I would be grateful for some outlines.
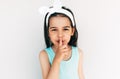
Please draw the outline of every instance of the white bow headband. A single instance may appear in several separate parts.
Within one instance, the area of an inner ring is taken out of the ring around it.
[[[48,25],[48,21],[50,16],[55,13],[61,13],[67,15],[71,20],[74,27],[75,24],[74,19],[72,14],[68,11],[64,9],[62,9],[62,5],[60,1],[61,0],[54,0],[53,8],[45,7],[43,7],[39,8],[39,12],[44,15],[46,15],[48,13],[47,17],[46,18],[46,25]]]

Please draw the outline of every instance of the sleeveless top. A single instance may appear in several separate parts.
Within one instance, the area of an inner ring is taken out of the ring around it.
[[[79,79],[78,70],[79,54],[78,49],[79,48],[72,46],[72,51],[71,58],[69,60],[65,61],[63,61],[65,60],[61,61],[60,66],[60,73],[59,77],[61,77],[58,79]],[[55,54],[52,48],[53,47],[48,47],[50,48],[46,48],[45,50],[48,55],[48,57],[50,64],[51,65],[55,56]]]

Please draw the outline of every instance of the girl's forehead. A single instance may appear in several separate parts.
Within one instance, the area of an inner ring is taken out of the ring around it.
[[[69,26],[57,27],[52,26],[48,28],[51,29],[57,29],[55,28],[59,29],[66,28],[71,28],[71,26]]]
[[[71,26],[71,24],[70,20],[66,17],[57,16],[55,17],[51,17],[49,21],[49,27],[60,27],[61,26],[62,27],[67,26]]]

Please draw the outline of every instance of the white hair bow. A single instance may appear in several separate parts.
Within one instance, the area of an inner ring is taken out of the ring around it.
[[[72,14],[72,13],[67,10],[62,8],[62,2],[61,4],[60,0],[54,0],[54,2],[52,8],[46,7],[46,6],[39,8],[40,15],[41,14],[46,15],[49,11],[49,13],[46,18],[46,26],[48,24],[48,20],[51,14],[56,13],[54,12],[61,13],[62,13],[66,15],[71,19],[73,26],[75,25],[74,18]]]
[[[44,15],[48,13],[48,12],[55,11],[59,9],[61,9],[62,5],[61,1],[59,0],[54,0],[53,7],[55,8],[51,9],[49,7],[45,6],[39,8],[39,10],[40,14]]]

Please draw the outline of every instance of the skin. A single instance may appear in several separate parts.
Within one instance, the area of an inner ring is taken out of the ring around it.
[[[55,54],[54,61],[53,59],[53,63],[50,67],[49,59],[48,61],[48,56],[46,52],[44,50],[40,52],[39,57],[42,70],[42,73],[43,79],[59,79],[60,63],[62,60],[66,60],[70,58],[71,54],[71,46],[68,45],[68,41],[69,42],[71,37],[74,33],[74,28],[72,28],[72,25],[71,27],[70,22],[68,18],[66,17],[56,16],[58,17],[54,17],[50,18],[49,34],[50,39],[53,44],[52,49],[54,50]],[[79,49],[79,56],[80,54],[79,65],[78,63],[79,67],[78,69],[79,77],[80,79],[84,79],[82,67],[83,55],[82,51],[83,50]]]

